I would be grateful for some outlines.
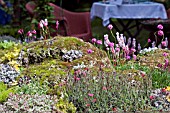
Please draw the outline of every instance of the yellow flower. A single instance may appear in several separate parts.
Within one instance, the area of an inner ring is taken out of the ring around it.
[[[170,91],[170,86],[168,86],[164,89],[166,89],[166,91]]]
[[[166,99],[169,103],[170,101],[170,93],[169,95],[167,95]]]
[[[8,62],[8,64],[14,67],[16,71],[17,71],[21,70],[19,68],[19,63],[18,65],[17,61],[11,60],[13,61]]]

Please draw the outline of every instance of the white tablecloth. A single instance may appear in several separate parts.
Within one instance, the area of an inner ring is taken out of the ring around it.
[[[93,3],[93,4],[91,8],[91,19],[95,18],[93,17],[98,17],[102,19],[103,21],[103,25],[105,26],[109,24],[110,23],[109,20],[110,18],[127,19],[145,19],[156,18],[167,19],[167,15],[166,10],[163,4],[154,2],[145,2],[137,4],[129,4],[115,5],[107,3],[97,2]]]

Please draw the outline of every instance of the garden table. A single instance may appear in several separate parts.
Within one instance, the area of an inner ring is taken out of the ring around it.
[[[121,33],[127,32],[130,38],[131,37],[137,38],[136,37],[140,32],[142,30],[142,26],[140,22],[141,20],[148,19],[156,19],[158,18],[163,19],[167,19],[167,15],[166,10],[163,4],[154,2],[143,2],[135,4],[125,4],[117,5],[111,4],[108,2],[94,2],[91,8],[91,17],[92,21],[95,17],[97,17],[101,18],[103,22],[103,26],[107,26],[110,22],[113,26],[115,30]],[[117,19],[117,20],[120,25],[118,28],[115,23],[112,20],[111,22],[111,18],[113,18]],[[133,28],[136,28],[136,31],[133,35],[129,30]],[[125,18],[128,22],[126,23],[124,23]],[[122,26],[122,29],[120,29],[120,26]],[[135,21],[135,26],[134,24]]]

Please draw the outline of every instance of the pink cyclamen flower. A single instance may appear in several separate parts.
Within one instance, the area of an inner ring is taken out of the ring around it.
[[[104,38],[105,41],[108,40],[108,34],[106,34],[105,33]]]
[[[163,36],[164,34],[165,33],[161,30],[159,30],[158,33],[159,36]]]
[[[45,25],[43,26],[48,26],[48,21],[49,20],[45,19],[43,24]]]
[[[23,32],[23,29],[19,29],[18,32],[19,34],[23,34],[24,30]]]
[[[97,42],[96,42],[98,45],[102,45],[102,40],[97,40]]]
[[[96,38],[92,38],[92,43],[96,43],[97,39]]]
[[[90,93],[89,92],[88,96],[93,97],[95,95]]]
[[[163,56],[165,56],[165,57],[169,55],[167,54],[169,53],[163,52]]]
[[[152,42],[151,41],[151,39],[148,39],[148,43]]]
[[[40,21],[38,25],[38,28],[43,28],[43,23]]]
[[[156,27],[161,30],[163,29],[163,25],[161,24],[160,24]]]
[[[87,52],[89,54],[91,54],[93,51],[94,50],[88,49]]]
[[[27,34],[28,37],[31,37],[32,35],[31,31],[28,31]]]
[[[166,41],[163,41],[161,42],[162,46],[166,46]]]
[[[35,34],[36,34],[36,30],[34,30],[30,33]]]
[[[109,24],[108,27],[109,30],[112,30],[113,26],[114,25]]]
[[[56,29],[60,28],[59,27],[59,21],[57,19],[56,24]]]

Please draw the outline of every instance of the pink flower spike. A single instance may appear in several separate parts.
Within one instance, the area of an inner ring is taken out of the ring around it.
[[[108,27],[109,30],[112,30],[113,26],[114,25],[109,24]]]
[[[110,47],[114,47],[114,43],[112,42],[110,42],[109,45]]]
[[[93,97],[95,95],[90,93],[89,92],[88,96]]]
[[[97,40],[97,42],[96,42],[98,45],[102,45],[102,40]]]
[[[89,54],[91,54],[93,51],[90,49],[88,49],[87,52]]]
[[[162,41],[161,43],[163,47],[164,46],[165,48],[166,44],[166,41]]]
[[[161,30],[159,30],[158,33],[159,36],[163,36],[164,34],[165,33]]]
[[[23,34],[24,30],[23,32],[23,29],[19,29],[18,32],[19,34]]]
[[[152,42],[151,41],[151,39],[148,39],[148,43]]]
[[[59,21],[57,19],[56,24],[56,29],[60,28],[59,27]]]
[[[160,24],[156,27],[160,30],[164,29],[163,28],[163,25],[161,24]]]

